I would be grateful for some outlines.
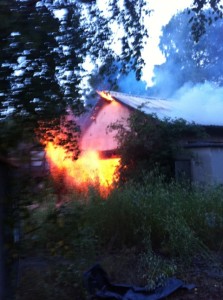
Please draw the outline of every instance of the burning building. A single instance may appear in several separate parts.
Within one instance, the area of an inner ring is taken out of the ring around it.
[[[109,125],[117,121],[121,121],[125,124],[132,111],[136,109],[141,109],[148,113],[154,113],[166,115],[170,108],[168,102],[164,100],[159,100],[152,98],[144,98],[132,96],[126,94],[115,92],[104,92],[98,92],[98,101],[92,109],[77,120],[81,130],[81,134],[79,142],[79,146],[81,153],[77,161],[73,161],[66,157],[66,150],[62,147],[54,147],[53,143],[48,143],[46,147],[46,152],[52,174],[57,182],[62,182],[62,185],[74,186],[78,189],[86,189],[91,185],[97,185],[102,195],[106,195],[112,187],[115,177],[115,171],[119,164],[120,159],[117,154],[117,142],[115,138],[116,132],[108,130]],[[59,189],[61,194],[65,191]]]
[[[170,101],[146,97],[138,97],[122,93],[105,91],[103,92],[98,92],[99,97],[96,103],[92,109],[81,117],[77,121],[81,129],[81,134],[79,142],[81,153],[77,161],[73,161],[66,157],[66,153],[62,146],[55,148],[53,144],[49,143],[46,147],[46,154],[49,162],[52,175],[56,178],[57,182],[61,181],[62,185],[57,186],[74,186],[78,189],[86,189],[91,185],[97,185],[101,193],[106,196],[111,189],[114,181],[115,170],[119,165],[120,160],[116,151],[118,146],[115,138],[116,132],[107,130],[110,124],[119,121],[126,122],[130,115],[135,109],[139,109],[148,114],[153,112],[162,119],[164,117],[171,117],[174,109],[174,102]],[[196,140],[191,141],[190,139],[184,141],[185,151],[185,156],[176,158],[176,176],[179,180],[182,174],[192,181],[205,184],[210,183],[223,184],[223,143],[223,131],[222,126],[204,126],[209,135],[206,140]],[[62,188],[59,193],[64,193]]]

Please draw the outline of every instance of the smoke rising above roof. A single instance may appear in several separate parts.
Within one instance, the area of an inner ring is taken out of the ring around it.
[[[172,109],[168,111],[168,116],[172,118],[183,118],[189,122],[193,122],[204,125],[223,125],[223,72],[223,47],[222,40],[223,20],[218,20],[206,29],[206,34],[202,36],[197,44],[191,36],[189,20],[191,16],[183,12],[175,15],[163,29],[163,34],[160,38],[160,50],[166,55],[166,61],[159,65],[154,65],[154,72],[153,85],[148,87],[145,82],[135,80],[132,73],[126,76],[120,76],[118,83],[119,88],[121,92],[150,97],[154,97],[158,99],[166,99]]]
[[[193,122],[204,125],[223,125],[223,87],[219,87],[209,82],[203,84],[191,85],[190,83],[186,83],[183,87],[176,91],[174,95],[173,94],[173,99],[177,99],[171,101],[173,104],[171,113],[171,117],[180,117],[190,122]]]

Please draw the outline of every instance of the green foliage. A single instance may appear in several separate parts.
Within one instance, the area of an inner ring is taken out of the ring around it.
[[[2,5],[1,14],[9,14],[9,20],[3,24],[7,29],[2,34],[3,43],[1,43],[1,76],[4,77],[8,84],[6,88],[1,81],[1,104],[3,109],[2,114],[7,107],[14,109],[13,116],[31,117],[33,122],[36,119],[47,119],[58,116],[64,113],[68,104],[73,105],[74,98],[78,97],[78,89],[79,79],[74,75],[69,77],[69,87],[74,86],[76,90],[72,90],[72,96],[67,87],[68,81],[61,77],[64,72],[73,71],[74,66],[77,68],[81,61],[76,52],[82,45],[83,41],[78,24],[78,14],[73,12],[72,15],[68,14],[66,19],[63,23],[63,28],[60,28],[60,24],[58,20],[54,18],[51,11],[44,3],[36,6],[36,1],[28,1],[24,2],[11,0],[7,5]],[[63,52],[62,49],[66,45],[71,45],[70,52]],[[71,40],[71,31],[69,26],[73,25],[72,36]],[[71,13],[71,8],[67,5],[67,10]],[[64,83],[62,86],[60,80],[64,79]],[[75,10],[75,5],[73,5],[73,11]],[[66,36],[63,32],[66,31]]]
[[[36,240],[39,245],[55,255],[66,255],[74,257],[81,253],[86,257],[91,253],[92,257],[99,251],[108,251],[136,247],[142,250],[148,249],[166,256],[177,257],[189,257],[206,246],[216,248],[220,246],[221,240],[216,240],[223,226],[222,214],[223,210],[223,203],[221,197],[222,187],[210,187],[206,192],[199,188],[175,183],[165,183],[162,177],[154,176],[154,172],[146,175],[142,183],[131,182],[122,187],[115,190],[108,196],[107,200],[102,200],[97,193],[93,193],[88,201],[82,202],[76,198],[72,201],[64,204],[59,208],[54,208],[52,200],[49,206],[49,199],[31,212],[31,219],[38,229],[33,240]]]
[[[141,252],[139,263],[138,270],[141,276],[143,277],[146,284],[146,287],[149,291],[163,285],[165,280],[169,277],[173,276],[177,270],[177,264],[173,261],[175,260],[167,260],[163,258],[158,256],[148,247],[145,252]]]
[[[221,241],[219,231],[222,227],[222,213],[223,205],[221,197],[221,188],[212,187],[205,193],[197,187],[190,187],[173,183],[166,184],[161,177],[157,177],[154,181],[154,173],[144,178],[143,182],[135,184],[132,182],[112,193],[105,202],[95,204],[95,202],[88,207],[88,219],[94,229],[98,239],[102,243],[103,247],[117,248],[133,247],[136,245],[140,248],[152,249],[155,253],[159,253],[165,256],[189,258],[198,251],[206,251],[206,246],[210,246],[219,249]],[[209,233],[206,237],[204,231]]]
[[[155,115],[147,115],[140,111],[136,111],[129,117],[127,126],[118,121],[110,126],[110,130],[117,130],[117,137],[121,159],[121,166],[118,171],[121,184],[122,183],[130,179],[139,180],[143,177],[143,170],[145,171],[159,169],[159,172],[163,174],[168,178],[174,175],[174,161],[176,154],[180,154],[183,150],[181,143],[184,137],[191,136],[189,137],[202,136],[202,131],[200,127],[192,123],[188,123],[182,119],[174,119],[172,120],[168,118],[161,120]]]
[[[37,244],[42,248],[42,251],[46,251],[53,256],[61,256],[71,258],[80,257],[80,252],[84,259],[91,259],[95,254],[95,238],[93,229],[89,225],[85,223],[85,208],[83,204],[72,202],[57,209],[53,208],[50,210],[43,206],[41,214],[34,212],[32,221],[37,222],[36,225],[39,229],[34,233],[33,246]]]
[[[87,219],[90,223],[96,235],[98,240],[103,248],[111,250],[116,248],[121,249],[128,247],[133,247],[137,244],[140,244],[141,242],[139,226],[140,211],[139,204],[135,198],[132,193],[134,191],[131,189],[124,188],[115,190],[111,193],[105,201],[95,201],[94,199],[88,204],[87,209]]]
[[[97,192],[92,190],[88,198],[83,200],[83,195],[70,194],[70,201],[55,209],[55,197],[52,193],[52,189],[44,189],[38,207],[29,208],[29,217],[23,218],[22,228],[23,232],[20,250],[23,256],[43,256],[50,259],[47,272],[39,272],[38,268],[30,271],[32,276],[24,274],[21,279],[20,288],[18,299],[25,299],[33,293],[40,296],[39,286],[41,285],[41,296],[45,299],[69,299],[70,294],[75,291],[76,299],[86,299],[81,280],[83,272],[90,267],[97,261],[101,263],[116,282],[120,281],[135,284],[146,285],[148,290],[163,284],[164,279],[175,274],[181,264],[189,266],[195,255],[211,258],[209,250],[222,251],[223,212],[222,187],[208,187],[204,190],[194,186],[172,182],[167,184],[163,178],[152,172],[144,175],[144,179],[140,184],[132,181],[113,191],[106,200],[102,199]],[[35,282],[30,283],[31,278],[36,278]],[[34,230],[26,230],[31,225]]]
[[[185,257],[192,255],[199,249],[205,249],[205,245],[213,249],[218,249],[222,241],[218,239],[223,226],[222,212],[223,214],[222,187],[208,187],[207,190],[203,190],[198,187],[185,184],[178,184],[174,182],[169,183],[165,183],[163,178],[151,172],[145,176],[142,183],[138,183],[130,182],[121,188],[116,189],[108,196],[107,200],[102,200],[98,193],[92,193],[91,199],[86,202],[78,202],[77,199],[66,204],[59,209],[50,213],[45,220],[46,223],[52,219],[57,228],[61,228],[61,235],[54,232],[57,236],[57,241],[66,237],[68,243],[73,239],[77,239],[76,243],[72,243],[82,248],[81,252],[84,253],[84,249],[88,249],[92,254],[99,249],[121,249],[135,247],[144,248],[148,249],[148,239],[151,243],[152,249],[166,255]],[[71,226],[73,230],[71,234],[70,230]]]
[[[82,57],[77,53],[79,49],[82,49],[83,41],[82,32],[79,25],[79,16],[77,12],[75,4],[66,6],[67,12],[66,17],[61,24],[53,15],[51,4],[47,5],[46,1],[35,1],[37,0],[20,1],[10,0],[1,2],[0,7],[0,16],[3,18],[0,26],[1,30],[1,42],[0,49],[1,53],[0,64],[0,123],[2,129],[0,133],[1,147],[4,152],[22,141],[35,141],[35,136],[34,131],[38,125],[39,121],[45,121],[60,120],[60,117],[66,115],[68,106],[76,113],[82,112],[83,104],[80,100],[79,89],[80,78],[78,74],[82,61]],[[61,8],[59,4],[55,4],[54,9]],[[56,136],[61,132],[57,130]],[[69,50],[64,50],[67,46]]]
[[[72,264],[70,263],[66,265],[61,265],[57,266],[57,267],[52,275],[53,278],[55,279],[54,284],[53,295],[52,299],[70,299],[74,297],[75,294],[75,300],[81,300],[87,298],[87,294],[86,291],[83,286],[83,271],[84,273],[86,267],[83,263],[79,262],[80,263]]]

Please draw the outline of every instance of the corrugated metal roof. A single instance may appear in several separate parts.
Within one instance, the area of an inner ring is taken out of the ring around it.
[[[194,122],[199,125],[206,126],[204,125],[211,126],[209,125],[215,126],[220,125],[222,128],[223,124],[223,120],[218,113],[218,115],[214,114],[215,110],[209,109],[204,101],[204,109],[200,111],[191,105],[190,99],[188,99],[188,104],[183,100],[181,98],[177,100],[172,98],[167,100],[158,98],[137,96],[134,95],[111,91],[104,91],[110,94],[113,98],[122,103],[134,109],[139,109],[147,114],[151,114],[155,113],[160,119],[166,118],[177,119],[181,118],[189,122]]]
[[[118,101],[130,107],[144,111],[146,113],[161,113],[165,115],[169,115],[168,114],[171,110],[171,104],[170,102],[166,100],[148,97],[140,97],[118,92],[110,91],[109,90],[110,95]]]

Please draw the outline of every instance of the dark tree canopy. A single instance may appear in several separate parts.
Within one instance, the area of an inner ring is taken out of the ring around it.
[[[222,19],[223,15],[223,6],[221,0],[194,0],[193,3],[192,7],[188,9],[188,13],[191,15],[190,20],[191,26],[191,30],[193,37],[196,42],[200,41],[199,40],[206,31],[207,25],[211,25],[215,20]],[[209,8],[208,13],[209,14],[206,13],[207,7]]]
[[[81,103],[79,99],[79,91],[78,86],[80,79],[77,72],[82,59],[80,52],[83,42],[83,36],[79,24],[79,16],[75,5],[70,6],[66,6],[66,15],[63,21],[61,22],[53,16],[53,11],[46,5],[47,1],[36,1],[32,0],[22,1],[8,0],[0,3],[0,13],[3,18],[1,25],[1,42],[0,46],[1,56],[0,62],[1,66],[0,73],[0,116],[2,124],[1,131],[8,131],[10,135],[10,128],[15,143],[22,138],[29,136],[33,136],[33,129],[35,129],[39,121],[58,119],[65,114],[68,106],[74,108],[78,112],[81,108]]]
[[[74,73],[73,67],[78,65],[81,61],[81,57],[77,55],[76,50],[80,49],[81,37],[78,27],[78,16],[73,19],[73,12],[71,18],[67,17],[74,24],[69,24],[65,20],[63,24],[59,24],[58,20],[52,16],[52,12],[44,5],[36,5],[37,1],[16,2],[11,0],[6,6],[2,5],[2,10],[6,16],[8,14],[8,19],[2,22],[2,26],[6,28],[7,32],[2,28],[1,32],[2,36],[1,51],[1,79],[1,108],[13,108],[12,112],[13,116],[21,116],[30,117],[38,119],[47,117],[58,116],[63,113],[67,104],[73,104],[73,98],[78,97],[78,92],[77,88],[78,80]],[[59,80],[63,80],[63,75],[60,75],[66,71],[70,71],[71,75],[65,84],[61,85]],[[66,45],[72,45],[73,41],[73,47],[68,50],[65,49]],[[72,33],[69,31],[72,25]],[[76,91],[72,88],[76,86]]]

